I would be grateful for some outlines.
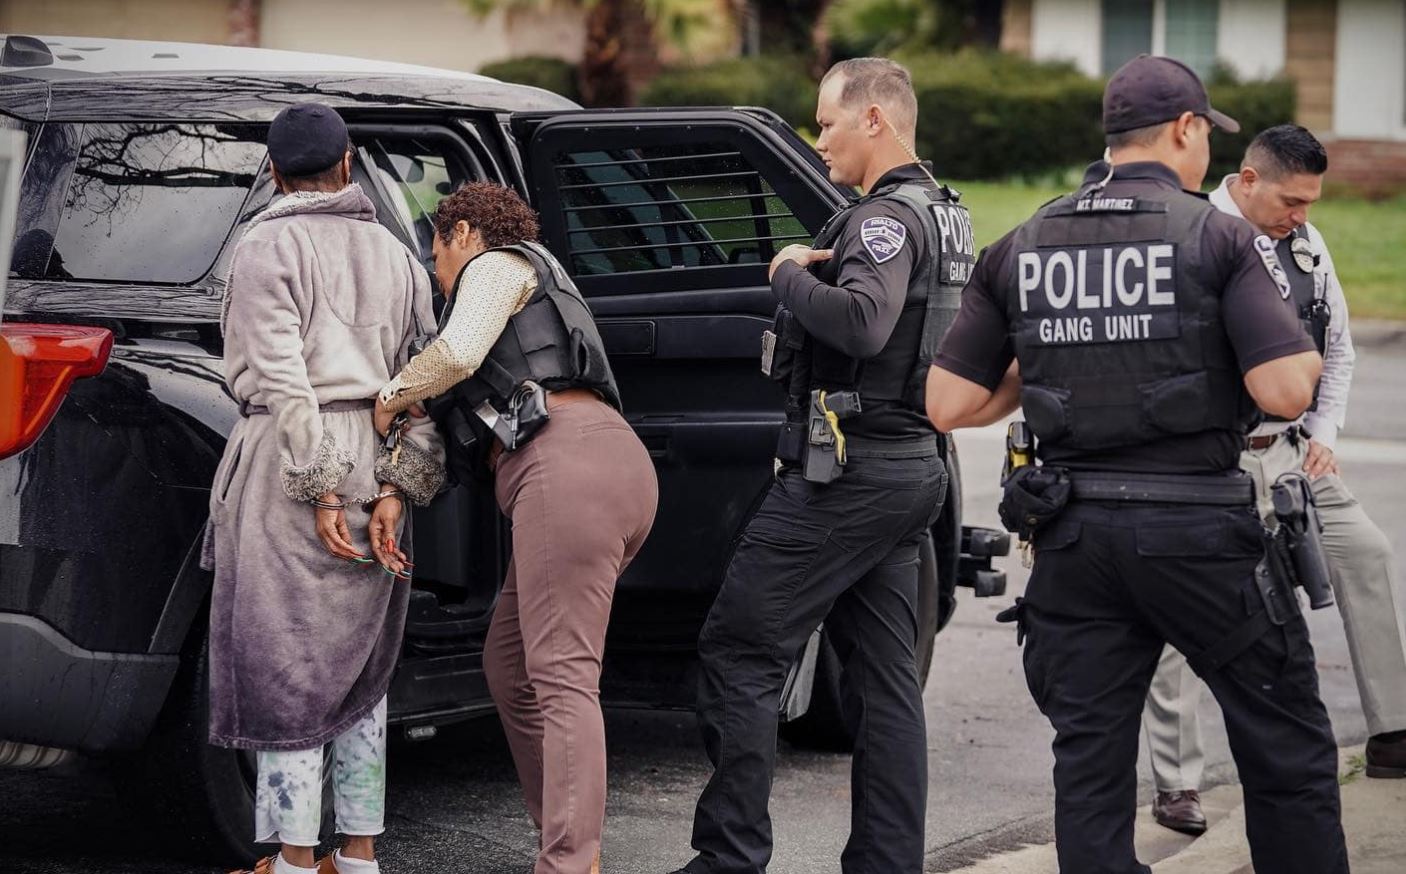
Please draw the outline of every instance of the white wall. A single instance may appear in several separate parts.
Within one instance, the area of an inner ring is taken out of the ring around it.
[[[1241,78],[1252,79],[1271,77],[1283,72],[1285,61],[1286,23],[1286,0],[1221,0],[1217,40],[1217,57],[1229,65]]]
[[[1080,70],[1091,76],[1101,76],[1101,0],[1034,0],[1032,11],[1032,57],[1038,60],[1072,60]]]
[[[462,0],[400,0],[390,3],[338,0],[263,0],[261,15],[261,46],[269,48],[309,51],[395,61],[472,72],[476,72],[483,64],[525,54],[551,55],[571,61],[580,60],[584,46],[584,19],[582,13],[565,4],[553,4],[546,12],[493,13],[481,19],[470,14]]]
[[[1334,135],[1343,138],[1390,139],[1406,140],[1406,31],[1406,4],[1399,0],[1340,0],[1338,13],[1334,94]]]

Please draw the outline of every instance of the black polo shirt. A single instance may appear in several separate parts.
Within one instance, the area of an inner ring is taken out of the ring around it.
[[[1222,318],[1242,374],[1262,363],[1315,348],[1298,319],[1292,300],[1285,300],[1252,243],[1259,232],[1243,219],[1215,210],[1204,225],[1202,245],[1205,259],[1189,269],[1200,270],[1206,288],[1220,289]],[[1014,347],[1006,314],[1005,298],[1016,290],[1005,287],[1014,230],[982,252],[964,292],[960,311],[933,361],[935,365],[994,391],[1014,356]],[[1188,435],[1171,436],[1143,445],[1095,451],[1060,460],[1061,464],[1074,468],[1179,473],[1218,472],[1236,468],[1244,437],[1219,429]],[[1104,192],[1108,197],[1130,197],[1161,190],[1180,190],[1180,181],[1172,169],[1155,161],[1118,165]],[[1090,166],[1085,182],[1096,182],[1107,174],[1107,165],[1100,162]]]
[[[790,261],[783,262],[773,276],[771,288],[813,338],[851,357],[861,359],[872,358],[883,349],[899,320],[914,267],[928,257],[924,232],[912,210],[891,198],[881,197],[858,204],[833,245],[834,257],[807,270]],[[859,416],[843,421],[843,431],[848,437],[876,441],[908,441],[933,436],[934,430],[926,415],[898,402],[868,402]],[[931,185],[924,169],[916,163],[898,166],[877,179],[872,190],[909,181]],[[861,234],[867,220],[895,220],[905,227],[903,239],[894,246],[895,235],[889,234],[866,244]]]

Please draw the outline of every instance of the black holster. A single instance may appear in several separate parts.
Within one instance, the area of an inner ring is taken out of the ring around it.
[[[1334,603],[1326,557],[1321,539],[1322,523],[1316,508],[1316,500],[1307,477],[1298,473],[1286,473],[1278,478],[1271,490],[1274,512],[1278,525],[1266,547],[1274,573],[1291,587],[1298,586],[1306,590],[1312,609],[1321,609]]]
[[[1015,468],[1003,481],[1003,496],[998,509],[1003,526],[1024,541],[1030,541],[1038,530],[1059,515],[1070,500],[1072,493],[1072,484],[1068,471],[1059,467],[1032,464]]]

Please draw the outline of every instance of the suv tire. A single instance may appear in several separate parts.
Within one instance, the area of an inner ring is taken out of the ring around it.
[[[227,868],[234,864],[251,866],[275,846],[255,843],[252,839],[254,824],[254,786],[258,770],[254,751],[221,748],[208,744],[208,645],[203,625],[187,646],[167,701],[144,750],[128,766],[127,790],[138,796],[132,800],[156,814],[145,821],[162,823],[172,844],[188,859]],[[330,763],[324,759],[323,810],[320,837],[325,843],[334,831]]]

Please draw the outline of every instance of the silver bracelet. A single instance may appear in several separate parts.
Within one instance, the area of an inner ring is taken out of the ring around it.
[[[346,502],[327,502],[319,499],[315,499],[311,502],[317,509],[340,510],[346,509],[348,505]]]

